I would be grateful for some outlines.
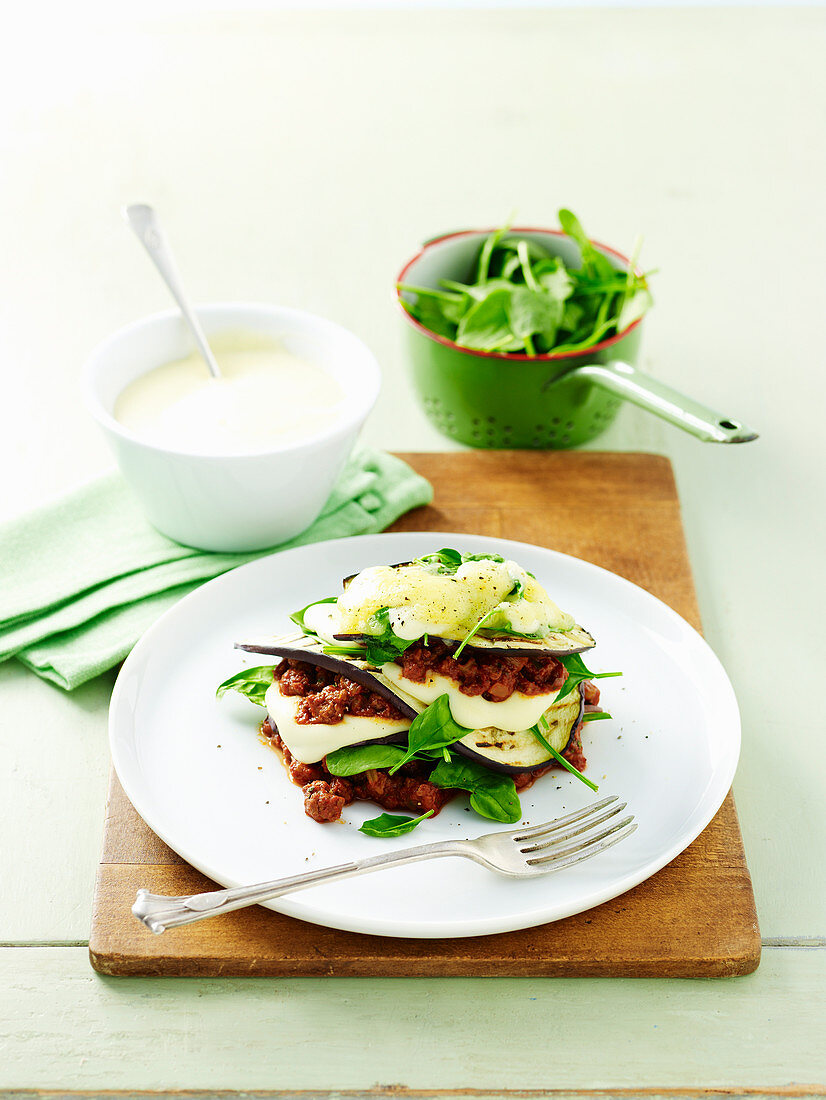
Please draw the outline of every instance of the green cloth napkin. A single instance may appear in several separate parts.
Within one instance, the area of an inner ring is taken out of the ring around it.
[[[163,536],[148,523],[119,473],[112,473],[85,485],[57,501],[0,525],[0,559],[3,575],[0,590],[0,662],[15,657],[41,677],[69,691],[117,664],[125,657],[143,632],[171,605],[202,582],[273,550],[253,553],[214,553],[187,548]],[[274,549],[284,549],[333,538],[381,531],[407,511],[432,500],[432,486],[397,457],[362,448],[354,452],[317,521],[302,534]]]

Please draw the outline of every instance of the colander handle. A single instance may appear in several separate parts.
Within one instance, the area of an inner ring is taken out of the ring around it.
[[[625,362],[616,361],[603,364],[591,364],[576,368],[571,374],[587,379],[705,441],[721,443],[742,443],[757,439],[758,434],[737,420],[722,414],[694,400]]]

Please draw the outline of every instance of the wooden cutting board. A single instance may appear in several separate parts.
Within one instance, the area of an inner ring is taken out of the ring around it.
[[[183,861],[148,828],[130,804],[113,773],[107,806],[102,855],[97,877],[89,952],[94,969],[110,975],[206,976],[342,975],[379,976],[726,976],[750,973],[760,962],[760,939],[753,893],[732,795],[694,844],[650,880],[602,906],[549,925],[511,933],[454,940],[407,940],[363,935],[322,928],[256,906],[153,937],[129,912],[139,886],[163,894],[190,894],[214,885]],[[405,515],[392,530],[445,530],[512,538],[572,554],[612,570],[653,593],[699,629],[699,619],[671,467],[667,459],[654,455],[551,452],[475,452],[402,455],[435,486],[434,504]]]

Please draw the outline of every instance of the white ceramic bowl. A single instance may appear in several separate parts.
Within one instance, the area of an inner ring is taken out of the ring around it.
[[[98,346],[85,366],[83,386],[87,407],[104,430],[126,480],[137,495],[150,522],[161,532],[181,543],[203,549],[229,552],[258,550],[275,546],[303,531],[317,518],[377,397],[380,386],[380,370],[372,353],[354,334],[329,321],[305,312],[270,305],[219,303],[199,307],[197,313],[207,335],[225,331],[255,331],[273,337],[290,352],[322,367],[339,383],[346,397],[341,415],[334,424],[312,436],[257,453],[212,455],[206,439],[203,453],[184,452],[144,441],[113,418],[115,399],[130,382],[148,370],[192,353],[192,342],[177,310],[153,315],[122,328]]]

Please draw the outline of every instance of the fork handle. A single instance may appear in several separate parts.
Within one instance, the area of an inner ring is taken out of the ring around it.
[[[446,840],[384,854],[249,886],[210,891],[187,896],[168,896],[152,894],[145,888],[139,889],[131,912],[153,933],[161,935],[166,929],[184,925],[229,912],[318,884],[354,876],[395,865],[401,865],[437,857],[470,855],[464,842],[457,840]]]

